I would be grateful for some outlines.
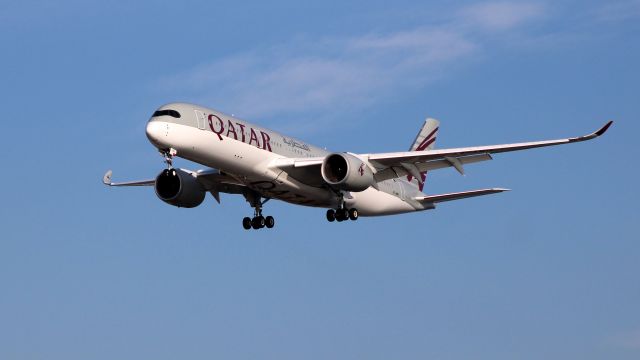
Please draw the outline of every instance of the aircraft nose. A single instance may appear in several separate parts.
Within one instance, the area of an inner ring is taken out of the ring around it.
[[[161,141],[164,136],[165,131],[166,127],[163,122],[157,121],[148,121],[146,128],[146,135],[151,143],[157,146],[163,146]]]

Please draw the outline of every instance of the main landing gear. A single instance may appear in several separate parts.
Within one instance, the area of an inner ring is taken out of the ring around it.
[[[358,210],[354,208],[348,209],[344,207],[335,210],[331,209],[327,210],[326,216],[328,221],[331,222],[337,221],[338,222],[349,220],[355,221],[359,218]]]
[[[348,209],[343,198],[343,194],[340,192],[338,195],[341,206],[337,209],[331,209],[327,210],[326,217],[329,222],[333,222],[335,221],[340,222],[348,220],[354,221],[358,219],[359,215],[358,210],[354,208]]]
[[[268,198],[263,201],[260,195],[256,193],[252,192],[243,194],[250,204],[254,209],[254,214],[253,218],[244,217],[242,223],[244,229],[248,230],[252,228],[257,230],[265,227],[270,229],[274,227],[275,223],[274,217],[270,216],[263,217],[262,212],[262,206],[270,199]]]
[[[265,217],[260,214],[256,214],[253,218],[244,217],[242,222],[244,229],[248,230],[252,228],[257,230],[265,227],[269,228],[273,228],[275,224],[275,219],[271,216],[267,216]]]

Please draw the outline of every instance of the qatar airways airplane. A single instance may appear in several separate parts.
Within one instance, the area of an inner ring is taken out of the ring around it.
[[[104,184],[111,186],[154,186],[156,194],[161,200],[173,206],[191,208],[200,205],[208,191],[220,204],[220,193],[242,194],[254,210],[254,217],[244,217],[242,224],[245,229],[273,228],[275,221],[272,216],[262,216],[263,205],[270,199],[277,199],[298,205],[327,208],[326,217],[329,222],[355,220],[360,216],[375,216],[405,213],[433,209],[437,203],[503,192],[509,189],[492,188],[435,195],[422,193],[427,171],[451,167],[463,174],[465,165],[493,159],[490,154],[586,141],[604,134],[611,124],[611,120],[595,132],[586,136],[544,141],[433,150],[440,124],[437,120],[427,119],[418,133],[409,150],[405,152],[358,154],[347,152],[330,152],[302,141],[255,125],[211,109],[184,103],[172,103],[161,107],[153,114],[146,127],[146,136],[165,158],[167,167],[154,179],[115,183],[111,181],[112,172],[108,170],[103,179]],[[207,167],[196,171],[173,168],[172,161],[175,156],[193,161]]]

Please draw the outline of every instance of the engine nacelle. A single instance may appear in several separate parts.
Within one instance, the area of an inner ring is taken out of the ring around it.
[[[156,177],[155,186],[156,195],[162,200],[167,203],[179,207],[192,208],[201,204],[205,198],[206,192],[198,181],[192,175],[181,169],[165,169]]]
[[[352,154],[346,153],[334,153],[327,156],[323,161],[321,169],[321,173],[324,180],[335,189],[358,192],[363,191],[375,183],[373,173],[367,163]]]

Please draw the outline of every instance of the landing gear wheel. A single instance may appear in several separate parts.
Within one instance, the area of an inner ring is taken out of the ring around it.
[[[359,215],[358,212],[358,210],[354,208],[348,210],[348,214],[349,218],[353,221],[357,220]]]
[[[339,209],[338,211],[340,214],[341,219],[344,221],[349,219],[349,210],[345,208],[341,208],[343,209]]]
[[[245,217],[242,222],[243,226],[243,228],[247,230],[251,229],[252,225],[252,221],[249,217]]]
[[[327,209],[326,217],[329,222],[334,222],[336,219],[336,214],[335,210],[331,209],[329,209],[328,211]]]
[[[265,219],[265,223],[266,227],[270,229],[274,227],[275,223],[275,219],[271,216],[267,216]]]
[[[252,224],[251,224],[254,230],[255,228],[256,230],[264,227],[265,225],[265,218],[261,216],[257,216],[252,219]]]

